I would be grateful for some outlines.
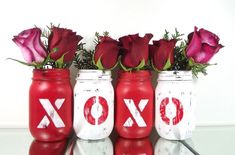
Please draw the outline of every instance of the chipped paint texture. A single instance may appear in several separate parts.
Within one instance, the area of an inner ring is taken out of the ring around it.
[[[111,82],[110,72],[104,72],[97,70],[91,70],[91,74],[89,71],[84,72],[84,71],[80,72],[74,89],[74,122],[73,124],[75,132],[79,138],[83,139],[94,140],[101,139],[109,136],[113,128],[114,120],[114,91]]]
[[[167,72],[159,73],[158,84],[155,91],[155,127],[161,137],[172,140],[183,140],[192,137],[192,133],[195,127],[195,106],[193,94],[192,79],[192,73],[183,71],[177,72],[173,72],[169,71],[169,72],[165,71]]]

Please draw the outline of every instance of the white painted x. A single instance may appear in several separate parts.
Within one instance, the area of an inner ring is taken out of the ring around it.
[[[138,105],[138,106],[140,110],[140,111],[139,113],[139,111],[135,105],[134,101],[131,99],[124,99],[124,102],[134,119],[138,126],[141,127],[145,127],[147,126],[146,123],[140,113],[141,111],[142,112],[143,111],[147,104],[149,100],[147,99],[141,99]],[[134,122],[130,116],[125,122],[123,125],[125,127],[130,127],[132,126]]]
[[[65,125],[63,121],[57,112],[54,108],[49,100],[50,99],[39,99],[40,102],[46,112],[51,119],[54,124],[56,128],[60,128],[65,127]],[[45,115],[40,122],[37,127],[38,128],[45,128],[49,126],[50,122],[49,118]],[[56,108],[59,110],[63,104],[65,100],[66,99],[62,98],[60,99],[56,99],[55,104]]]

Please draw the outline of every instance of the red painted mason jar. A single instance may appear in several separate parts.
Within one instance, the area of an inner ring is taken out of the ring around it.
[[[56,141],[65,139],[69,137],[72,130],[72,108],[73,96],[72,87],[70,83],[70,73],[69,69],[45,69],[47,70],[39,69],[34,69],[33,72],[32,84],[31,84],[29,92],[29,128],[32,135],[36,140],[43,141]]]
[[[125,138],[140,138],[147,137],[150,133],[152,129],[154,116],[154,92],[151,81],[151,75],[150,71],[142,70],[144,71],[138,71],[128,72],[120,71],[116,88],[115,93],[116,104],[115,119],[115,127],[119,135]]]

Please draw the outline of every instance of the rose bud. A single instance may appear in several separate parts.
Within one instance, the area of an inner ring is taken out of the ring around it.
[[[119,45],[118,47],[119,42],[107,36],[105,36],[100,38],[100,42],[97,45],[95,49],[94,58],[95,65],[100,69],[111,69],[115,67],[118,61],[119,49],[120,51]]]
[[[175,39],[168,40],[164,39],[160,39],[159,41],[153,41],[153,45],[149,45],[150,55],[151,63],[155,70],[160,71],[166,70],[169,69],[174,62],[174,50],[177,40]]]
[[[197,31],[197,27],[196,26],[194,29],[194,32],[190,33],[188,36],[189,41],[188,46],[186,50],[186,54],[188,58],[192,58],[194,62],[199,63],[206,63],[224,46],[220,44],[219,43],[219,37],[211,32],[207,30],[203,29],[199,29],[201,30]]]
[[[31,28],[33,29],[28,29],[23,31],[16,36],[12,39],[20,48],[22,52],[24,58],[27,63],[31,63],[34,62],[39,63],[44,61],[48,54],[40,38],[41,36],[41,30],[38,28]]]
[[[50,57],[55,61],[60,58],[64,55],[64,61],[62,62],[71,62],[73,59],[77,50],[77,47],[78,43],[82,38],[81,36],[77,35],[76,34],[76,33],[69,29],[59,28],[54,26],[48,40],[48,47],[51,54]]]
[[[120,38],[119,39],[119,40],[123,48],[123,54],[121,59],[121,63],[124,67],[131,68],[140,68],[144,66],[144,65],[148,63],[149,50],[148,47],[149,42],[153,36],[152,34],[145,34],[145,36],[143,37],[139,37],[139,34],[135,34],[133,35],[124,36]]]

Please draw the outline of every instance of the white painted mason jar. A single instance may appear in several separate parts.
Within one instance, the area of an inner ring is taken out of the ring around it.
[[[195,114],[194,110],[195,110],[193,93],[192,72],[190,71],[161,71],[158,76],[158,83],[155,92],[155,127],[157,131],[160,136],[166,139],[173,140],[183,140],[192,137],[192,133],[195,127]]]
[[[96,140],[105,138],[109,136],[112,131],[114,122],[114,91],[113,87],[111,83],[112,79],[111,78],[111,71],[91,70],[80,70],[77,77],[76,82],[74,89],[74,121],[73,126],[76,134],[78,138],[89,140]]]

